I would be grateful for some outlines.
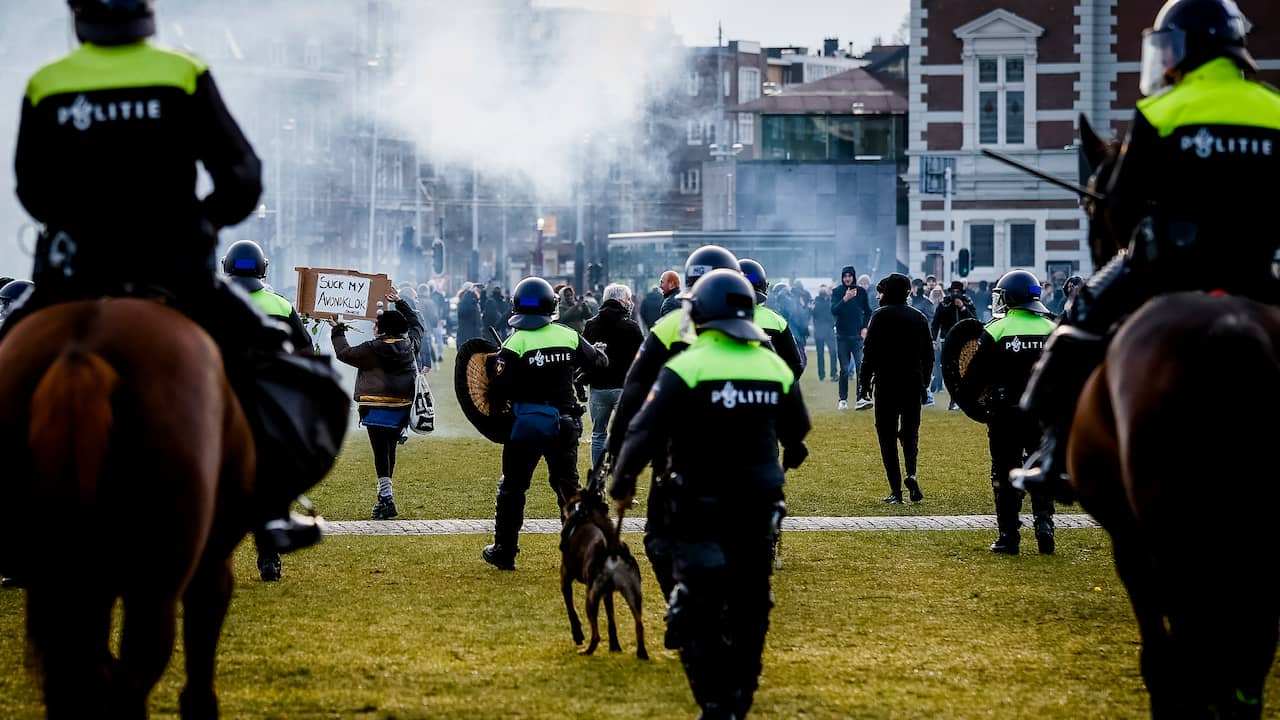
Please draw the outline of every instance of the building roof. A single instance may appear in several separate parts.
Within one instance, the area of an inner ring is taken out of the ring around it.
[[[857,114],[874,115],[907,114],[908,102],[904,92],[898,91],[885,82],[861,68],[855,68],[814,82],[784,87],[780,93],[763,97],[735,107],[735,111],[768,114]]]

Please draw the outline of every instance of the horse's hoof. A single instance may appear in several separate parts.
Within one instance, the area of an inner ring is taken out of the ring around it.
[[[573,639],[575,645],[581,645],[585,639],[585,635],[580,631],[576,631],[572,633]]]
[[[608,647],[610,652],[621,652],[622,648],[619,644],[612,644]]]
[[[591,643],[586,647],[579,650],[579,655],[592,655],[598,646],[597,643]]]
[[[637,649],[636,655],[639,660],[648,660],[649,656],[644,646],[642,646]]]

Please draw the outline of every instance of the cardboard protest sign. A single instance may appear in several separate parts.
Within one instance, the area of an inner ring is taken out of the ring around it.
[[[386,274],[371,274],[342,269],[297,267],[298,277],[298,313],[306,317],[337,320],[340,315],[346,319],[362,319],[374,320],[379,309],[377,305],[393,287],[389,278]]]

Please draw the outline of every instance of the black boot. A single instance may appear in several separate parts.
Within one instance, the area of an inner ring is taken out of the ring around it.
[[[1051,518],[1037,519],[1035,523],[1035,535],[1037,543],[1037,547],[1040,554],[1053,554],[1055,550],[1055,537],[1053,520]]]
[[[1001,531],[996,541],[991,544],[989,549],[993,553],[1011,555],[1015,555],[1019,554],[1020,548],[1020,537],[1017,530],[1009,532]]]
[[[268,554],[259,554],[257,562],[261,580],[265,582],[276,582],[281,579],[282,571],[282,565],[280,555],[273,553]]]
[[[909,475],[904,478],[904,484],[908,491],[911,502],[916,503],[921,502],[924,497],[919,485],[919,483],[915,475]]]
[[[514,571],[515,567],[514,559],[519,549],[510,549],[496,543],[485,546],[482,551],[482,557],[485,561],[499,570]]]
[[[1005,485],[994,489],[997,525],[999,532],[998,538],[989,548],[991,552],[999,554],[1015,555],[1019,554],[1020,538],[1019,529],[1021,525],[1019,514],[1023,498],[1025,494],[1021,491]]]

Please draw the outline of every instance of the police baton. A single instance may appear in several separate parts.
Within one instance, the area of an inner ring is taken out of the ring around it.
[[[1103,201],[1107,199],[1105,195],[1071,182],[1056,177],[1023,162],[988,148],[982,148],[982,154],[1032,175],[1039,179],[1070,191],[1080,196],[1097,201]]]

